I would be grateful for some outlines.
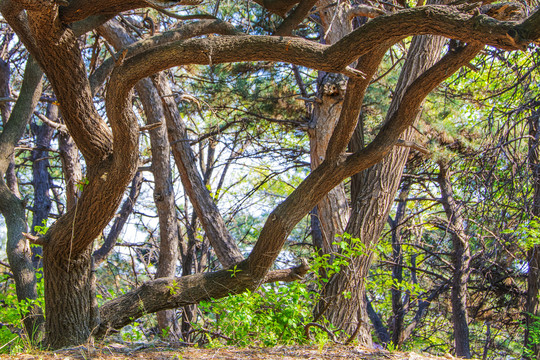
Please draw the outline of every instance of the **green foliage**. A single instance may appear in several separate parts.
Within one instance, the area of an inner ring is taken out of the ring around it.
[[[527,222],[523,222],[519,224],[517,230],[506,230],[502,232],[508,234],[513,234],[516,238],[519,245],[525,252],[531,249],[535,246],[540,244],[540,218],[535,217]]]
[[[180,289],[179,284],[175,281],[177,280],[173,280],[173,282],[171,286],[166,286],[167,289],[169,289],[170,294],[174,296],[175,295],[177,294]]]
[[[235,266],[231,269],[226,270],[231,273],[231,277],[233,278],[237,276],[236,275],[237,273],[242,271],[242,270],[237,268],[237,265],[233,265]]]
[[[44,295],[43,281],[39,281],[42,275],[40,271],[37,273],[38,281],[38,297],[35,301],[27,299],[22,301],[18,301],[15,290],[15,284],[9,280],[8,275],[0,274],[0,283],[7,284],[5,291],[0,293],[0,354],[6,354],[18,352],[32,347],[35,345],[30,342],[23,323],[23,319],[30,313],[31,309],[37,306],[44,309]]]
[[[87,177],[85,177],[76,183],[76,187],[77,187],[79,191],[83,191],[85,186],[89,184],[89,181]]]
[[[47,220],[43,218],[42,223],[44,225],[40,226],[38,225],[34,226],[34,231],[39,234],[41,235],[45,235],[47,232],[49,228],[47,225]]]
[[[278,344],[288,345],[292,344],[305,343],[306,339],[304,333],[304,323],[310,319],[314,299],[308,290],[306,284],[298,282],[294,282],[279,286],[264,286],[255,292],[247,292],[217,300],[201,303],[200,307],[205,315],[203,324],[194,324],[195,328],[206,332],[211,345],[216,345],[222,343],[214,338],[213,334],[221,334],[227,345],[246,346],[252,345],[267,346],[274,346]]]
[[[211,346],[217,346],[223,343],[227,345],[246,346],[255,344],[261,346],[267,346],[301,344],[310,342],[305,333],[305,325],[312,321],[312,312],[315,305],[319,300],[319,291],[333,274],[337,273],[350,264],[351,260],[355,257],[368,254],[366,247],[359,238],[354,238],[347,234],[343,234],[334,244],[339,250],[332,254],[314,255],[311,262],[312,282],[295,282],[283,284],[266,285],[254,292],[249,291],[222,299],[201,303],[200,307],[204,314],[203,321],[193,325],[200,331],[206,333],[207,339]],[[312,343],[324,346],[329,340],[328,334],[319,328],[311,327]],[[238,271],[236,267],[230,270],[232,277],[236,276]],[[343,293],[344,298],[352,298],[352,293]],[[330,328],[330,325],[325,323],[325,327]]]
[[[354,238],[349,234],[345,233],[342,235],[337,235],[336,237],[341,240],[331,243],[339,250],[329,254],[318,255],[313,257],[311,268],[316,279],[316,283],[320,289],[324,284],[328,282],[330,277],[349,265],[353,258],[361,256],[367,256],[370,250],[368,250],[365,244],[358,238]],[[348,294],[344,294],[344,296],[348,296]]]
[[[533,321],[529,326],[528,331],[529,329],[529,342],[528,347],[523,349],[523,356],[527,358],[533,359],[535,356],[534,352],[532,351],[532,347],[540,344],[540,316],[536,316],[532,314],[528,314]]]

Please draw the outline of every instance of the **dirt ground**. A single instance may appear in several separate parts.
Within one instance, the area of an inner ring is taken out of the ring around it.
[[[122,344],[112,344],[107,346],[91,347],[82,346],[50,352],[38,352],[4,356],[0,355],[0,359],[33,360],[66,360],[85,359],[108,360],[115,359],[130,360],[139,359],[162,360],[206,359],[225,360],[246,359],[269,360],[278,359],[282,360],[317,359],[336,359],[397,360],[445,360],[456,359],[449,355],[442,357],[437,357],[412,353],[391,352],[380,350],[371,350],[350,346],[326,346],[321,349],[316,347],[295,346],[267,348],[242,348],[228,347],[208,349],[203,349],[191,347],[178,347],[160,346],[144,344],[135,344],[127,346]]]

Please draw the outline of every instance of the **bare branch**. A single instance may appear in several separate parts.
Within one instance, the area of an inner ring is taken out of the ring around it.
[[[28,233],[23,232],[22,234],[30,243],[42,246],[46,245],[47,243],[46,239],[42,237],[33,235]]]
[[[302,258],[301,264],[295,267],[290,269],[286,269],[270,271],[265,278],[264,283],[271,283],[280,281],[287,282],[291,282],[299,280],[303,278],[310,268],[306,260]]]
[[[35,115],[42,121],[46,124],[54,129],[55,129],[64,133],[67,133],[68,131],[67,127],[63,124],[54,121],[50,119],[44,115],[36,111],[34,111],[34,115]]]

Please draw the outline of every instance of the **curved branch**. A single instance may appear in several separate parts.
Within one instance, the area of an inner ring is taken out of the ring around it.
[[[148,49],[154,46],[175,41],[183,40],[209,34],[232,35],[242,35],[242,33],[229,23],[216,19],[210,20],[203,20],[188,24],[184,24],[173,30],[170,30],[143,40],[137,42],[132,45],[126,47],[120,51],[127,50],[126,57],[129,57]],[[92,93],[96,93],[105,81],[112,71],[115,65],[115,61],[113,57],[108,57],[96,70],[89,79],[92,91]]]
[[[105,303],[100,309],[101,323],[94,335],[101,337],[110,332],[116,331],[143,315],[163,310],[176,308],[201,302],[206,300],[217,299],[240,293],[248,289],[253,290],[257,287],[258,281],[249,272],[246,262],[244,261],[233,268],[210,273],[201,273],[175,278],[160,278],[147,282],[138,288],[119,297]],[[300,265],[290,269],[278,270],[269,273],[265,280],[266,283],[281,281],[294,281],[304,276],[309,269],[306,261],[302,260]]]
[[[160,8],[173,6],[176,5],[196,5],[202,2],[201,0],[162,1],[144,0],[71,0],[68,5],[60,8],[60,18],[62,22],[67,24],[82,20],[90,16],[101,15],[115,15],[121,12],[144,7],[156,7]]]
[[[274,35],[278,35],[285,36],[291,35],[292,31],[304,20],[318,0],[302,0],[296,8],[292,12],[279,26],[276,30]]]
[[[333,45],[324,45],[293,37],[259,36],[228,36],[180,41],[164,39],[159,35],[136,44],[137,50],[129,50],[121,70],[126,73],[132,72],[134,78],[141,78],[161,70],[185,64],[199,64],[203,65],[232,62],[249,61],[282,61],[330,72],[344,72],[347,66],[360,56],[377,48],[384,44],[392,44],[408,36],[427,34],[439,35],[467,42],[479,42],[508,50],[521,50],[533,39],[523,38],[524,30],[513,22],[498,21],[486,15],[475,16],[460,12],[456,7],[433,5],[404,10],[393,14],[379,16],[351,33]],[[536,22],[532,21],[527,28],[533,27]]]
[[[42,83],[43,73],[34,58],[29,56],[25,70],[20,94],[15,104],[8,120],[0,136],[0,173],[2,177],[7,170],[12,155],[16,145],[24,133],[27,125],[30,120],[34,110],[38,103],[42,92]]]
[[[401,133],[411,125],[414,120],[414,116],[425,97],[436,87],[460,68],[473,59],[476,55],[485,45],[477,43],[473,43],[449,52],[439,61],[416,79],[406,90],[398,109],[388,120],[383,126],[373,141],[364,148],[356,153],[348,157],[340,166],[346,168],[349,175],[350,176],[371,166],[378,162],[382,156],[386,155],[397,142]]]

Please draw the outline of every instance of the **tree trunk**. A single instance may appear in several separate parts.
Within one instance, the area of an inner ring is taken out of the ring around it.
[[[11,73],[9,63],[0,58],[0,97],[4,97],[8,98],[11,97],[11,92],[10,81]],[[20,197],[17,178],[15,172],[14,154],[11,153],[10,162],[6,171],[5,176],[5,180],[8,187],[17,197]],[[3,102],[0,106],[0,113],[2,118],[2,122],[5,126],[9,118],[11,111],[11,104],[8,102]]]
[[[177,222],[175,199],[172,181],[170,159],[170,148],[167,136],[165,122],[163,106],[158,92],[150,79],[143,79],[136,86],[137,91],[140,95],[147,118],[148,124],[162,123],[159,127],[150,131],[150,136],[152,152],[152,170],[154,177],[154,201],[156,205],[159,220],[160,242],[160,249],[156,277],[175,277],[178,258],[179,236]],[[157,313],[158,326],[161,331],[166,331],[171,339],[177,339],[180,333],[175,310],[165,310]]]
[[[32,262],[29,241],[21,234],[28,231],[27,226],[24,203],[9,187],[3,178],[10,165],[15,146],[23,134],[41,95],[43,74],[38,65],[33,58],[29,58],[26,65],[24,77],[19,97],[0,136],[0,210],[6,222],[7,232],[7,245],[6,250],[11,269],[15,280],[18,301],[37,299],[36,276]],[[23,319],[25,329],[30,339],[35,340],[40,340],[43,321],[43,312],[35,305]]]
[[[31,153],[33,178],[32,183],[34,190],[34,195],[33,214],[31,232],[36,235],[36,226],[46,226],[46,222],[49,216],[52,204],[49,194],[51,187],[50,175],[48,170],[49,166],[49,162],[48,158],[49,154],[48,150],[54,133],[54,129],[44,123],[40,126],[32,122],[31,128],[35,136],[35,148]],[[42,266],[41,261],[42,251],[42,247],[32,247],[33,263],[36,269]],[[47,117],[54,121],[58,121],[58,109],[55,105],[49,104],[47,110]]]
[[[342,74],[319,72],[317,87],[317,96],[318,100],[314,103],[308,130],[310,145],[311,171],[315,170],[326,157],[327,147],[341,112],[345,90],[346,80]],[[339,184],[326,195],[317,206],[316,212],[312,214],[317,214],[322,238],[322,251],[327,254],[332,252],[334,248],[333,244],[336,235],[343,235],[349,215],[349,208],[343,184]],[[319,1],[319,6],[324,9],[320,13],[322,25],[321,30],[324,44],[333,44],[352,31],[352,25],[347,14],[349,6],[345,4],[338,4],[338,6],[331,6],[332,1]]]
[[[357,195],[352,201],[352,211],[346,232],[355,238],[359,238],[365,246],[367,254],[354,259],[349,266],[333,277],[328,285],[323,298],[326,310],[325,315],[333,325],[344,330],[348,335],[356,334],[360,343],[366,346],[372,346],[370,329],[365,300],[365,280],[371,265],[372,255],[371,250],[376,244],[389,215],[409,152],[408,148],[396,147],[384,160],[359,174],[353,176],[350,192]],[[445,40],[439,37],[427,36],[418,36],[413,38],[406,61],[397,84],[396,91],[386,118],[390,119],[397,110],[407,88],[415,79],[437,61]],[[406,140],[411,140],[413,132],[410,128],[401,137]],[[343,294],[351,294],[351,298],[347,299]],[[357,147],[351,151],[359,151]],[[419,108],[414,116],[418,114]]]
[[[47,313],[46,320],[46,345],[54,349],[73,345],[86,343],[91,337],[92,332],[99,324],[97,301],[95,297],[95,282],[91,257],[91,247],[76,256],[61,256],[49,246],[45,246],[43,254],[46,308]]]
[[[405,181],[402,186],[398,199],[399,199],[394,220],[390,219],[392,230],[392,260],[394,264],[392,268],[392,277],[395,282],[399,284],[403,281],[403,269],[402,226],[402,222],[404,218],[406,209],[406,201],[411,186],[410,181]],[[392,309],[393,314],[390,327],[392,332],[392,343],[396,346],[400,346],[404,325],[405,311],[403,302],[402,291],[393,287],[391,288]]]
[[[451,294],[452,316],[456,357],[471,358],[469,339],[468,317],[467,310],[467,283],[469,278],[471,257],[469,245],[469,238],[465,230],[465,223],[458,204],[453,196],[452,186],[450,180],[450,174],[448,164],[439,163],[440,170],[438,180],[441,192],[443,206],[448,219],[448,223],[447,228],[451,234],[453,249],[452,257],[453,259],[453,273]]]
[[[528,252],[528,284],[526,305],[525,318],[526,323],[524,344],[532,353],[530,358],[540,358],[540,343],[533,343],[531,332],[535,326],[538,326],[540,313],[540,245],[534,245]],[[539,146],[540,126],[540,110],[536,108],[529,120],[529,133],[530,137],[529,144],[529,165],[532,177],[533,187],[533,201],[531,218],[539,220],[540,215],[540,158],[539,154],[540,150]]]

